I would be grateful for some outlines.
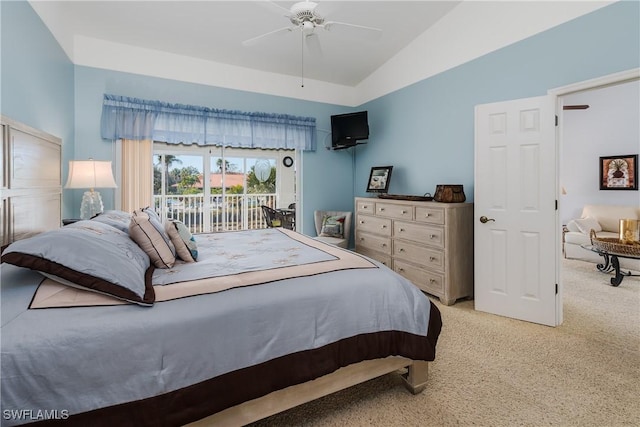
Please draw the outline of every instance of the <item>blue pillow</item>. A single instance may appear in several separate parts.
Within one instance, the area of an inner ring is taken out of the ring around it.
[[[112,226],[94,220],[83,220],[59,229],[42,233],[27,239],[17,241],[9,245],[2,254],[0,261],[38,271],[47,276],[59,277],[79,288],[112,296],[116,298],[141,305],[150,306],[155,302],[155,295],[151,281],[153,269],[149,258],[139,246],[125,233]]]
[[[95,216],[90,220],[101,222],[112,226],[126,233],[130,232],[129,231],[129,227],[131,220],[131,215],[130,213],[118,210],[107,210]]]

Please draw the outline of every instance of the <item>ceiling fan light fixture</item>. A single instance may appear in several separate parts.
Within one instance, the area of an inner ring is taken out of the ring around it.
[[[291,22],[295,25],[300,25],[308,22],[316,24],[321,24],[325,21],[320,15],[315,12],[316,6],[317,8],[317,3],[309,1],[303,1],[294,4],[291,8],[289,17]]]
[[[302,23],[302,31],[306,37],[314,33],[315,27],[315,26],[312,22],[308,21],[306,21]]]

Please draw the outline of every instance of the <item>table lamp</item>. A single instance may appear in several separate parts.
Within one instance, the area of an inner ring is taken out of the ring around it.
[[[81,160],[69,161],[69,170],[68,179],[65,188],[72,189],[88,188],[89,190],[84,193],[81,205],[81,219],[89,219],[97,214],[102,212],[104,208],[100,194],[95,188],[117,188],[112,171],[111,161],[98,161],[90,159],[88,160]]]

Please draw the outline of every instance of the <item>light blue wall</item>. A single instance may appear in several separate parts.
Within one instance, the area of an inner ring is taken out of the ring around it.
[[[304,232],[314,235],[313,211],[317,209],[353,210],[352,173],[353,169],[351,155],[345,151],[329,151],[323,148],[323,144],[329,144],[325,137],[330,126],[330,115],[348,110],[343,107],[333,105],[208,86],[81,66],[76,66],[75,73],[76,148],[75,153],[76,158],[91,158],[114,161],[112,142],[101,139],[100,128],[103,94],[106,93],[151,100],[233,110],[266,112],[315,117],[317,122],[318,151],[303,153],[303,214]],[[106,210],[114,207],[113,189],[101,191]],[[74,204],[79,207],[81,195],[74,195]]]
[[[0,1],[1,59],[0,102],[0,113],[5,116],[61,138],[63,143],[63,179],[66,179],[68,159],[72,157],[74,148],[74,98],[74,66],[44,24],[26,1],[14,2]],[[70,214],[72,206],[64,202],[63,216]]]
[[[421,194],[434,191],[436,183],[463,183],[468,200],[473,199],[473,109],[476,104],[545,94],[548,89],[640,66],[640,4],[636,1],[622,1],[365,104],[356,109],[369,109],[371,136],[369,143],[350,150],[329,151],[322,148],[326,133],[318,131],[318,152],[304,154],[303,194],[305,233],[313,233],[313,209],[353,210],[353,195],[364,195],[370,166],[392,164],[394,168],[390,192],[402,194]],[[115,161],[111,143],[100,138],[99,129],[102,95],[108,93],[161,101],[247,111],[273,112],[316,117],[318,129],[329,130],[329,115],[355,110],[334,105],[304,101],[72,65],[39,18],[26,2],[0,2],[2,15],[2,114],[61,137],[64,141],[64,178],[68,159],[91,157]],[[64,216],[72,216],[79,208],[80,191],[67,191],[64,195]],[[114,208],[113,191],[104,190],[105,208]],[[356,168],[351,167],[354,152]]]
[[[546,95],[547,90],[640,66],[640,1],[623,1],[609,6],[559,26],[367,103],[359,108],[369,110],[371,136],[367,145],[358,147],[356,163],[356,195],[364,195],[371,166],[394,165],[389,193],[421,195],[428,191],[433,194],[437,184],[463,184],[468,201],[473,201],[474,153],[474,105],[518,98]]]

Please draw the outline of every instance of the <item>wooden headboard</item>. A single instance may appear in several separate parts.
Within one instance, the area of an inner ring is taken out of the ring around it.
[[[61,158],[61,139],[0,115],[0,136],[1,140],[0,163],[2,168],[0,176],[0,243],[4,245],[29,236],[61,226],[62,193]]]

